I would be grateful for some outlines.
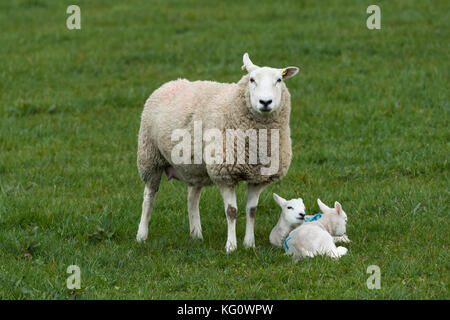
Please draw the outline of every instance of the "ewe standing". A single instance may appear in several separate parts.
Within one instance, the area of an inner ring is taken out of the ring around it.
[[[199,201],[202,187],[214,184],[219,188],[223,199],[228,226],[228,236],[225,251],[230,252],[236,249],[236,235],[235,224],[237,213],[235,186],[241,181],[248,181],[248,198],[246,208],[246,232],[244,240],[244,247],[254,247],[254,220],[259,196],[264,187],[281,179],[287,172],[291,159],[291,146],[289,122],[290,110],[290,95],[283,80],[296,75],[299,69],[293,66],[282,69],[255,66],[250,60],[247,53],[243,55],[244,68],[248,73],[237,83],[220,83],[208,81],[189,81],[184,79],[168,82],[153,92],[146,102],[142,115],[138,141],[138,151],[137,162],[140,176],[145,184],[142,214],[137,235],[137,241],[146,240],[148,233],[148,227],[153,203],[164,171],[169,179],[175,178],[188,185],[188,209],[191,238],[203,239],[199,213]]]

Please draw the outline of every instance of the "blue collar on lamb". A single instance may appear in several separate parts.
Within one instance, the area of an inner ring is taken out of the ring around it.
[[[305,216],[304,221],[305,222],[310,222],[315,221],[321,218],[322,218],[323,213],[322,215],[322,213],[318,213],[314,215],[309,215]]]
[[[289,244],[288,246],[289,239],[290,241],[292,237],[290,236],[288,236],[284,242],[283,244],[283,248],[284,248],[286,253],[290,253],[289,250]]]

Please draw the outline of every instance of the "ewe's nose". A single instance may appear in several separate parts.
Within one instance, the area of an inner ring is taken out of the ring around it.
[[[269,106],[272,102],[271,98],[270,100],[264,100],[260,99],[259,102],[260,103],[265,107]]]

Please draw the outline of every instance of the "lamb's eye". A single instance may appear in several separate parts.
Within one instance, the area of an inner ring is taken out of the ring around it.
[[[294,209],[290,206],[288,206],[287,209],[291,209],[289,210]]]
[[[252,83],[256,83],[255,82],[254,78],[250,78],[250,82]]]
[[[280,77],[278,80],[277,78],[277,83],[280,83],[282,81]]]

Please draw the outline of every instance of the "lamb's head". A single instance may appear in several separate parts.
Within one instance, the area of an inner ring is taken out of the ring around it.
[[[280,219],[282,219],[289,224],[292,229],[303,223],[305,216],[305,206],[301,198],[296,199],[286,200],[274,193],[273,194],[274,199],[282,209]]]
[[[346,232],[347,216],[342,207],[340,203],[336,201],[333,209],[329,207],[323,203],[322,203],[320,199],[317,199],[318,204],[322,213],[328,215],[328,221],[330,230],[333,236],[343,236]]]
[[[247,53],[245,53],[243,57],[243,64],[242,69],[246,69],[249,74],[249,80],[248,85],[251,108],[256,112],[263,114],[269,114],[279,108],[280,106],[282,91],[284,85],[283,80],[291,77],[297,74],[299,70],[297,67],[289,67],[281,69],[268,67],[258,67],[252,63]]]

